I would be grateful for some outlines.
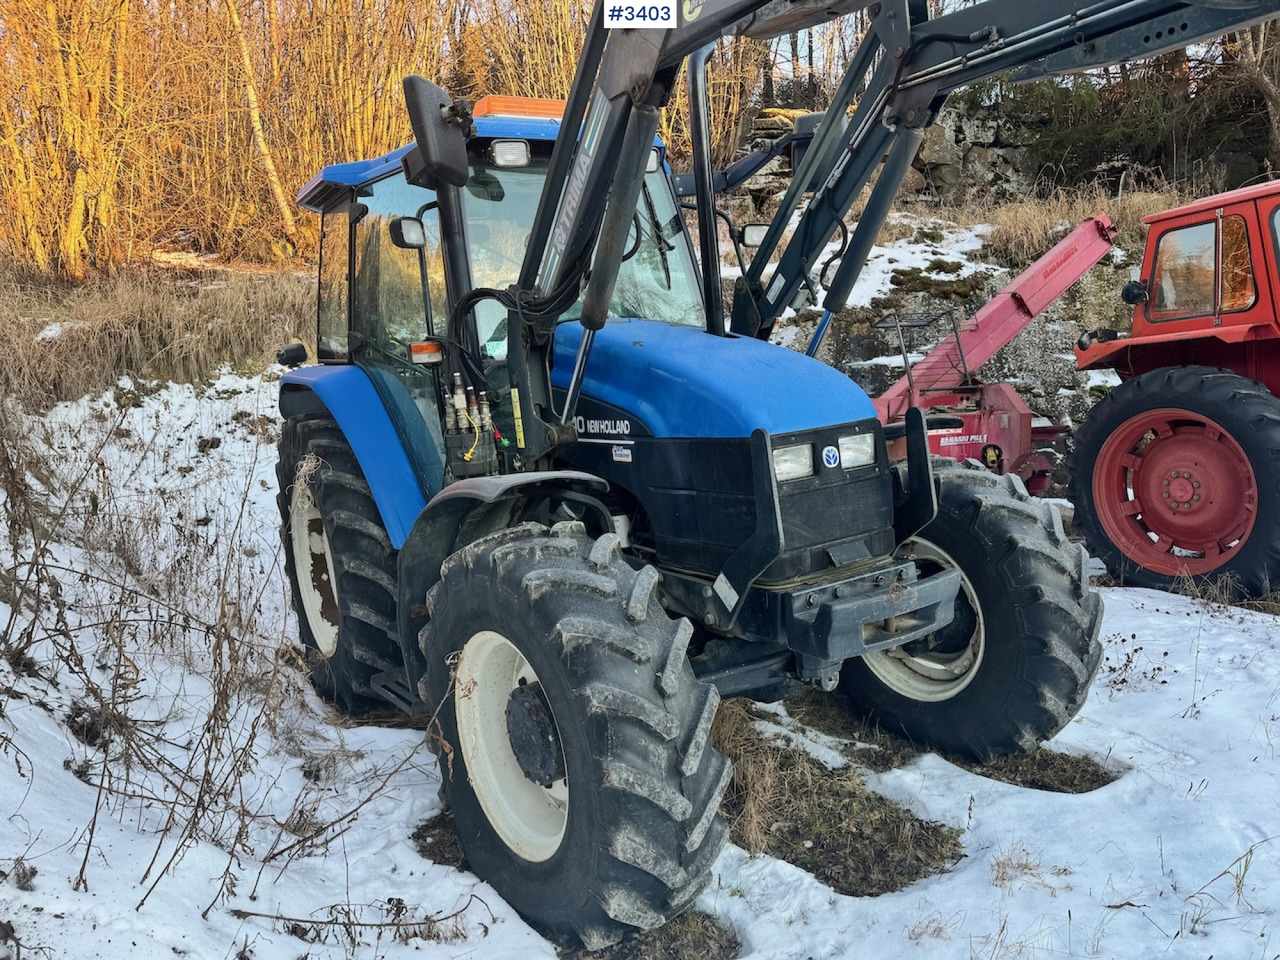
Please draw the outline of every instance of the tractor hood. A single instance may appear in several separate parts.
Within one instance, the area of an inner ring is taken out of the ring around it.
[[[656,438],[747,438],[757,427],[774,436],[875,417],[875,410],[865,393],[847,377],[821,362],[791,350],[756,339],[735,336],[717,337],[700,328],[634,319],[611,319],[595,336],[586,371],[582,394],[637,417]],[[567,389],[583,329],[577,322],[565,322],[557,328],[551,384],[558,390]]]

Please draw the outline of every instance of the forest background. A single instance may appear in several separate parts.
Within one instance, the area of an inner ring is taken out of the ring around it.
[[[6,0],[0,8],[0,258],[50,277],[77,280],[148,259],[157,244],[264,262],[314,254],[316,223],[292,204],[297,188],[326,163],[376,156],[411,139],[399,89],[402,77],[415,72],[441,82],[454,96],[475,98],[490,93],[562,98],[567,91],[591,7],[584,0],[31,0]],[[1271,23],[1198,50],[1074,79],[974,92],[1037,125],[1033,154],[1042,185],[1070,186],[1131,162],[1172,181],[1191,176],[1213,157],[1249,155],[1265,177],[1280,166],[1280,34]],[[750,136],[752,117],[762,108],[824,109],[866,25],[858,13],[803,33],[763,41],[735,38],[722,41],[711,65],[716,162],[726,163]],[[662,133],[678,166],[688,147],[682,92],[664,116]]]

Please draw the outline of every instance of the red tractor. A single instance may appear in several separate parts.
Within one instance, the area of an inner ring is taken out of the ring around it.
[[[1213,582],[1235,597],[1264,595],[1280,580],[1280,350],[1278,247],[1280,240],[1280,181],[1209,197],[1147,218],[1149,230],[1140,276],[1124,288],[1124,299],[1135,306],[1132,327],[1127,334],[1101,328],[1083,336],[1075,349],[1080,370],[1111,368],[1124,380],[1093,408],[1075,435],[1074,453],[1067,459],[1076,526],[1113,575],[1127,584],[1164,588],[1188,582]]]

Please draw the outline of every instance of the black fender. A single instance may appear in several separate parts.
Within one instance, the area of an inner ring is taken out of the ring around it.
[[[556,470],[464,479],[452,483],[425,504],[398,554],[397,598],[398,636],[403,652],[409,690],[420,697],[426,665],[416,638],[428,619],[424,603],[427,591],[440,579],[440,568],[446,558],[469,543],[518,522],[530,503],[559,498],[593,503],[594,495],[608,491],[607,481],[581,471]]]

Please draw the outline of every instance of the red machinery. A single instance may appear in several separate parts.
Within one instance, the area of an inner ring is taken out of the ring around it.
[[[1149,229],[1140,277],[1125,288],[1124,297],[1135,309],[1130,333],[1101,329],[1085,335],[1075,349],[1079,369],[1113,368],[1124,381],[1095,406],[1075,435],[1075,450],[1068,462],[1076,521],[1091,549],[1120,581],[1157,588],[1210,579],[1230,594],[1259,596],[1273,591],[1280,576],[1280,322],[1277,318],[1277,226],[1280,222],[1280,182],[1272,182],[1203,199],[1147,218]]]
[[[920,406],[930,418],[929,443],[934,453],[959,459],[974,458],[1000,473],[1013,472],[1022,478],[1031,492],[1045,492],[1052,465],[1040,448],[1055,441],[1067,428],[1035,416],[1013,387],[1006,383],[980,383],[971,375],[1112,250],[1115,228],[1106,217],[1095,216],[1082,223],[968,319],[953,328],[953,336],[944,339],[874,401],[880,420],[887,425],[902,421],[909,406]]]

